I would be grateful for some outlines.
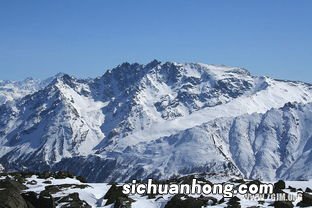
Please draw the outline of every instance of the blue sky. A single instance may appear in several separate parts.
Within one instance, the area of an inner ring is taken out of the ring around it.
[[[0,4],[0,79],[22,79],[26,77],[45,78],[60,72],[64,72],[80,77],[94,77],[103,74],[107,68],[111,68],[125,61],[146,63],[154,59],[158,59],[162,61],[199,62],[243,67],[248,69],[255,75],[268,75],[277,78],[307,81],[312,83],[312,1],[306,0],[295,1],[279,0],[272,1],[266,0],[260,1],[250,0],[246,1],[212,0],[201,1],[171,0],[146,1],[92,0],[88,1],[78,0],[36,0],[21,1],[14,0],[6,1],[2,0]]]

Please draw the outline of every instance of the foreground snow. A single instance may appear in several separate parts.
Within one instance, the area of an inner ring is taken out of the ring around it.
[[[85,201],[93,207],[106,208],[113,207],[113,204],[105,206],[107,200],[103,198],[107,191],[110,189],[111,185],[104,183],[82,183],[77,180],[72,178],[60,179],[51,178],[45,179],[39,179],[35,174],[31,177],[27,178],[26,184],[28,188],[23,192],[33,191],[39,194],[40,192],[44,190],[46,185],[61,185],[68,184],[89,185],[85,188],[65,188],[61,191],[52,195],[55,197],[66,196],[71,193],[78,193],[80,199]],[[157,195],[156,198],[150,199],[146,196],[142,196],[137,194],[128,196],[135,200],[131,205],[132,208],[163,208],[168,202],[171,199],[172,195]],[[258,206],[263,207],[267,207],[275,201],[272,200],[266,200],[263,204],[259,204],[257,200],[249,200],[245,199],[243,195],[236,195],[240,200],[241,207]],[[290,186],[294,188],[305,190],[307,188],[312,188],[312,180],[307,181],[286,181],[286,188]],[[226,203],[222,204],[211,206],[213,207],[220,208],[227,207]],[[206,195],[211,196],[219,200],[224,197],[220,195]],[[27,183],[31,181],[36,181],[36,184],[34,185],[27,184]],[[51,181],[51,184],[46,184],[42,182],[47,181]],[[222,182],[221,178],[220,178],[214,182]],[[284,189],[285,193],[290,193],[288,189]],[[299,201],[297,200],[293,203],[296,205]],[[194,195],[189,195],[195,197],[195,198],[200,196]],[[228,199],[225,200],[228,201]]]

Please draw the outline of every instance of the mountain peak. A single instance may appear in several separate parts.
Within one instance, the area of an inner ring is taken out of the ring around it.
[[[64,82],[71,81],[75,79],[74,77],[64,73],[60,74],[59,75],[55,77],[55,79],[60,80]]]
[[[284,164],[288,167],[296,163],[294,152],[301,154],[307,139],[312,137],[310,133],[300,129],[312,129],[309,118],[305,123],[305,117],[312,118],[310,107],[306,108],[293,107],[295,101],[301,104],[312,102],[312,88],[308,85],[251,76],[249,72],[243,68],[193,63],[162,62],[154,60],[146,64],[132,63],[125,62],[106,72],[103,76],[90,81],[77,79],[67,74],[58,74],[35,88],[17,88],[14,84],[9,88],[0,88],[1,95],[10,96],[19,96],[21,102],[11,102],[0,107],[0,150],[0,161],[8,168],[24,167],[30,170],[50,168],[57,170],[64,168],[74,172],[91,176],[90,180],[109,180],[113,178],[121,180],[136,176],[170,177],[174,174],[181,174],[223,170],[232,172],[238,169],[246,176],[261,176],[271,178],[276,176],[275,169],[261,170],[265,167],[280,167]],[[277,158],[264,158],[260,152],[270,151],[269,155]],[[291,147],[282,142],[285,138],[291,144],[298,142],[302,143]],[[288,132],[284,130],[288,124],[293,127]],[[276,146],[272,147],[269,138],[273,138]],[[289,160],[279,156],[282,152]],[[258,156],[254,150],[260,150]],[[271,161],[280,161],[273,165]],[[299,117],[304,118],[297,123]],[[96,170],[103,174],[95,174]],[[303,176],[299,172],[296,176]],[[304,124],[304,128],[298,128]],[[302,139],[302,135],[308,135]],[[281,152],[279,148],[285,148]]]
[[[162,63],[160,62],[162,61],[158,61],[157,59],[155,59],[153,60],[147,64],[146,63],[146,67],[151,68],[152,68]]]
[[[58,73],[58,74],[52,77],[47,80],[49,83],[49,85],[54,85],[60,83],[61,83],[71,86],[73,82],[74,80],[75,82],[75,78],[74,77],[69,75],[65,73]]]

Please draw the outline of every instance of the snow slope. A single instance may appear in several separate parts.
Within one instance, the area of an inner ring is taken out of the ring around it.
[[[312,134],[310,130],[312,127],[312,104],[303,105],[297,104],[286,104],[283,108],[277,109],[272,109],[263,114],[256,113],[249,115],[245,115],[233,118],[219,118],[204,124],[185,130],[181,131],[176,134],[150,141],[145,141],[128,146],[124,149],[119,147],[110,152],[102,154],[108,158],[116,158],[117,163],[116,167],[121,166],[128,168],[113,170],[110,175],[119,175],[119,180],[127,180],[133,177],[145,178],[150,177],[170,178],[175,175],[183,175],[198,172],[229,172],[229,174],[236,174],[251,178],[255,178],[275,180],[279,178],[294,179],[306,179],[311,178],[312,174],[311,163],[310,159],[312,154],[311,148],[312,138]],[[134,176],[129,173],[138,174]]]

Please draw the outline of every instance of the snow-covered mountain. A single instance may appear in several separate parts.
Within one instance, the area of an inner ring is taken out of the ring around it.
[[[9,101],[13,101],[19,98],[21,98],[29,94],[31,94],[47,86],[50,82],[54,80],[55,78],[60,77],[64,74],[60,73],[59,73],[58,74],[42,81],[37,79],[29,78],[24,79],[26,80],[18,81],[0,80],[0,105],[1,105]]]
[[[197,173],[222,173],[252,178],[273,179],[280,178],[295,179],[312,178],[312,152],[312,134],[309,130],[312,125],[312,86],[307,83],[278,80],[266,77],[257,77],[252,75],[245,69],[234,67],[190,63],[184,64],[167,62],[163,63],[155,60],[145,65],[124,63],[107,72],[102,76],[94,79],[82,80],[66,75],[57,76],[45,85],[30,92],[24,96],[12,96],[12,102],[6,102],[0,106],[0,163],[8,170],[68,170],[86,177],[91,181],[123,181],[133,178],[167,178],[177,175]],[[1,87],[0,94],[5,94]]]

